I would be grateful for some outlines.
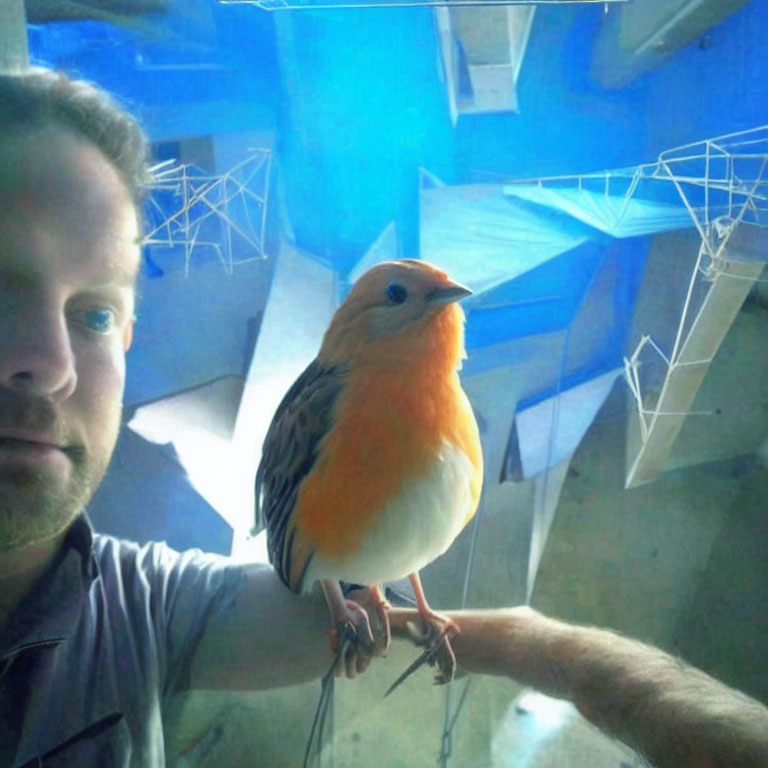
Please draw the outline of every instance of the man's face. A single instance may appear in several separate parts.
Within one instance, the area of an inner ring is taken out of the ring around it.
[[[139,263],[138,231],[135,208],[113,165],[94,147],[59,128],[49,128],[0,140],[0,552],[45,542],[61,533],[80,512],[103,477],[118,435],[125,373],[125,353],[130,343],[134,304],[135,278]]]

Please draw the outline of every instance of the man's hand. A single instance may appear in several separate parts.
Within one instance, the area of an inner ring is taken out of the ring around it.
[[[381,600],[376,591],[366,587],[351,589],[347,597],[359,605],[367,615],[373,639],[373,647],[365,648],[359,643],[350,645],[341,663],[337,666],[336,673],[337,678],[343,676],[352,679],[366,670],[374,657],[385,657],[388,649],[390,634],[388,614],[388,607],[382,606]]]

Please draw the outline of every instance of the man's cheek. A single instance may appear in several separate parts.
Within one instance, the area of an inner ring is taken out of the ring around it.
[[[98,422],[91,427],[97,429],[100,421],[102,428],[109,428],[111,420],[118,419],[122,406],[122,399],[125,380],[125,357],[122,351],[122,340],[116,337],[114,344],[97,349],[89,350],[80,356],[78,362],[78,378],[77,395],[80,407],[89,422]]]

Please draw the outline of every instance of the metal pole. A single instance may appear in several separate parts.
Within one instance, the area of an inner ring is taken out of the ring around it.
[[[29,68],[29,58],[26,19],[24,0],[0,0],[0,73],[15,73],[23,71]]]

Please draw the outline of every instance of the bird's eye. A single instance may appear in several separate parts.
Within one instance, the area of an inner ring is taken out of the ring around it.
[[[406,299],[408,294],[406,289],[401,285],[396,283],[392,283],[387,287],[386,294],[389,301],[394,304],[402,304]]]

